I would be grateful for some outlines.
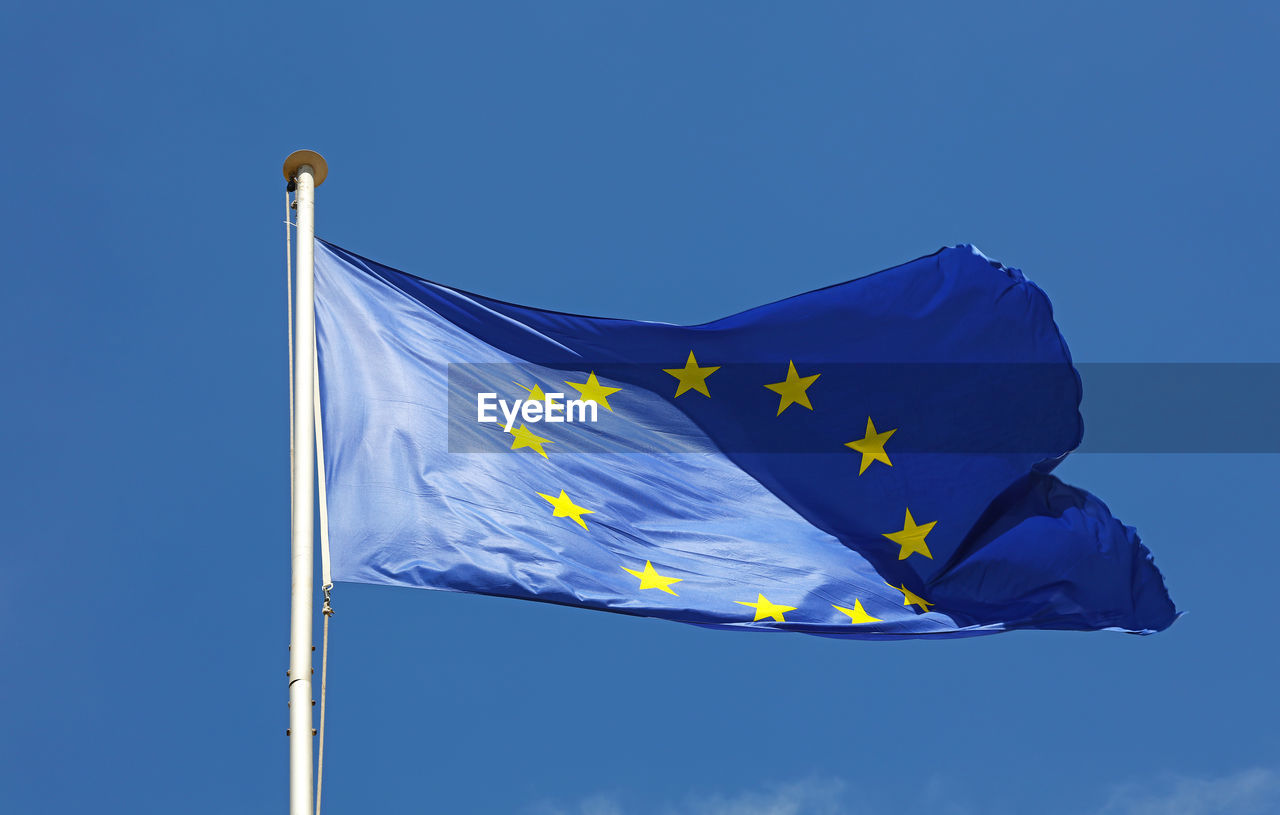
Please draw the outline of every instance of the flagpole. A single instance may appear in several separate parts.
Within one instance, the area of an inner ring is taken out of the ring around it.
[[[318,153],[302,149],[291,154],[284,164],[284,176],[296,186],[296,253],[293,360],[293,401],[295,406],[293,427],[294,467],[292,506],[290,659],[288,675],[289,699],[290,815],[313,815],[312,648],[314,577],[313,491],[315,486],[314,413],[308,406],[312,404],[315,370],[312,357],[315,344],[314,315],[314,190],[327,176],[327,163]]]

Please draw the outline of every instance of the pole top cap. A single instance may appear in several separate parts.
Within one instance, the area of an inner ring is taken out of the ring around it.
[[[308,165],[312,167],[315,186],[321,185],[327,177],[327,162],[320,154],[314,151],[304,149],[295,151],[286,158],[283,167],[283,173],[286,180],[293,182],[301,166]]]

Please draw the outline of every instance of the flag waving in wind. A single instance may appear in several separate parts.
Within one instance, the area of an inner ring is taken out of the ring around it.
[[[1049,471],[1081,441],[1080,382],[1044,294],[1023,276],[967,247],[952,248],[873,275],[692,327],[581,316],[511,305],[430,282],[316,242],[316,319],[332,568],[335,580],[429,588],[529,599],[725,628],[793,631],[848,637],[959,636],[1018,628],[1159,632],[1178,615],[1145,546],[1091,494],[1059,482]]]

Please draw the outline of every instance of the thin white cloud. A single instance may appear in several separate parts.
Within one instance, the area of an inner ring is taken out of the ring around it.
[[[728,795],[716,793],[691,796],[678,804],[668,805],[657,810],[662,815],[859,815],[846,806],[844,782],[832,779],[811,779],[766,787],[761,790]],[[629,810],[618,801],[608,796],[597,795],[570,806],[543,804],[533,808],[534,815],[636,815],[637,811]]]
[[[579,810],[582,815],[625,815],[619,804],[606,796],[595,796],[582,802]]]
[[[1254,768],[1216,777],[1171,777],[1155,783],[1129,784],[1117,789],[1097,815],[1269,815],[1280,811],[1280,772],[1266,768]]]
[[[683,806],[668,809],[665,815],[848,815],[848,810],[841,806],[845,784],[838,780],[811,780],[778,785],[759,792],[749,792],[730,796],[715,795],[690,798]]]
[[[840,779],[816,778],[764,786],[759,789],[734,793],[705,793],[691,795],[676,803],[642,809],[622,802],[617,796],[597,795],[570,805],[544,804],[529,809],[530,815],[706,815],[879,815],[884,812],[926,812],[932,815],[995,815],[999,810],[966,801],[944,777],[933,777],[920,783],[909,800],[896,800],[891,809],[878,808],[873,796],[860,795]],[[1193,777],[1172,775],[1128,783],[1114,788],[1102,806],[1088,811],[1088,815],[1273,815],[1280,812],[1280,770],[1259,767],[1216,776]],[[1041,812],[1053,812],[1052,807],[1041,807]]]

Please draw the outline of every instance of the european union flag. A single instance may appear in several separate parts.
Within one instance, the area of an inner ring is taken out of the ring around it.
[[[1049,475],[1054,466],[1082,440],[1081,385],[1044,293],[1020,273],[962,245],[874,274],[694,327],[591,317],[528,308],[470,294],[391,269],[324,242],[316,242],[316,313],[332,568],[336,580],[441,589],[543,601],[723,628],[794,631],[846,637],[958,636],[1023,628],[1152,632],[1167,628],[1177,615],[1147,548],[1096,498]]]

